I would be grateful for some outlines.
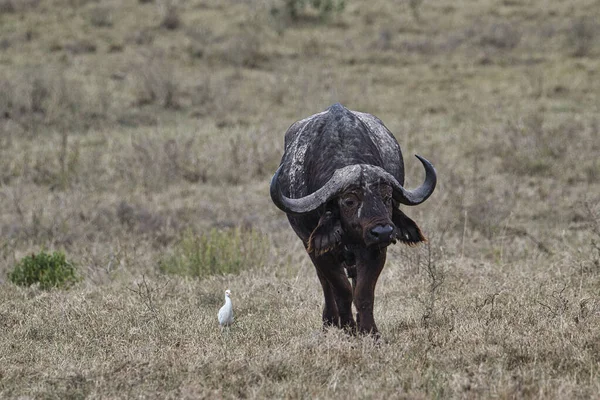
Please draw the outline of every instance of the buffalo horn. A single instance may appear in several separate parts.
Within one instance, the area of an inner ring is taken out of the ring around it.
[[[414,190],[408,190],[401,186],[395,178],[381,167],[365,164],[357,164],[344,167],[336,170],[331,178],[318,190],[303,197],[295,199],[284,196],[281,192],[279,185],[279,175],[282,168],[281,164],[270,182],[270,195],[276,206],[288,214],[303,214],[313,211],[354,183],[360,182],[362,173],[366,175],[373,181],[377,178],[389,183],[393,188],[393,197],[399,202],[406,205],[417,205],[426,200],[432,193],[436,184],[436,171],[430,162],[417,155],[419,159],[424,165],[426,172],[425,182],[418,188]]]
[[[408,190],[399,184],[395,179],[389,183],[394,187],[394,192],[393,196],[395,200],[402,204],[412,206],[423,203],[433,192],[436,186],[437,180],[436,170],[430,162],[424,158],[418,155],[416,156],[422,163],[425,169],[426,175],[424,183],[419,187],[413,190]]]

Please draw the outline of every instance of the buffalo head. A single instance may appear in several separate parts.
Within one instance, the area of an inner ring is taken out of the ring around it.
[[[425,183],[415,190],[407,190],[390,174],[381,168],[373,165],[363,164],[350,165],[337,170],[325,185],[313,193],[298,199],[291,199],[281,194],[278,177],[281,167],[273,176],[270,189],[272,199],[279,208],[289,214],[296,215],[308,214],[321,209],[321,214],[317,227],[311,232],[307,250],[318,255],[330,251],[342,243],[361,245],[367,247],[375,246],[384,247],[397,240],[412,244],[425,240],[416,224],[399,210],[398,204],[415,205],[422,203],[430,196],[436,186],[436,173],[431,163],[422,157],[417,156],[424,166],[426,173]]]

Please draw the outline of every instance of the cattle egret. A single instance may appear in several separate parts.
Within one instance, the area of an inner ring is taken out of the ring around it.
[[[218,320],[222,331],[224,327],[229,327],[233,323],[234,319],[233,313],[232,302],[230,296],[231,293],[230,290],[225,290],[225,304],[221,308],[218,313]]]

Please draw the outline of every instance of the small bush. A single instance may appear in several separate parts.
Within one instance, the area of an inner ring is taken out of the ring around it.
[[[176,3],[172,2],[166,2],[161,5],[161,9],[162,16],[161,27],[170,30],[176,30],[181,24],[181,20],[178,7],[177,7]]]
[[[224,45],[222,49],[223,53],[221,57],[225,61],[237,67],[255,68],[259,66],[264,57],[261,53],[261,41],[256,32],[248,31],[235,36]]]
[[[592,51],[595,40],[598,30],[598,26],[592,18],[588,17],[581,17],[572,21],[571,25],[568,29],[567,34],[567,41],[570,48],[572,56],[577,57],[582,57],[589,56]]]
[[[113,24],[113,18],[112,11],[110,8],[99,6],[90,9],[89,19],[91,24],[96,27],[111,27]]]
[[[339,13],[343,11],[345,7],[345,0],[284,0],[284,10],[286,14],[294,20],[298,19],[308,4],[312,9],[318,12],[320,17],[324,18],[335,12]],[[280,10],[275,7],[272,11],[273,14],[277,14]]]
[[[214,38],[212,31],[202,26],[198,26],[194,25],[186,30],[186,36],[189,40],[188,53],[194,58],[201,58],[204,56],[207,49]]]
[[[16,12],[16,8],[13,2],[13,0],[0,0],[0,14],[8,13],[12,13]]]
[[[480,44],[483,46],[487,46],[495,48],[508,50],[513,49],[519,44],[522,35],[520,29],[515,25],[507,23],[493,23],[486,26],[480,38]]]
[[[39,4],[41,0],[0,0],[0,15],[6,13],[6,14],[11,13],[20,12],[36,8]]]
[[[77,39],[73,41],[64,45],[64,49],[68,52],[74,55],[89,54],[97,52],[97,45],[92,40],[86,39]]]
[[[263,263],[266,257],[268,246],[266,239],[263,235],[255,231],[229,228],[224,230],[213,229],[206,234],[198,236],[188,232],[177,246],[174,254],[163,259],[159,264],[159,268],[162,272],[184,276],[203,278],[211,275],[228,274],[235,274],[241,271]]]
[[[420,11],[421,6],[423,2],[423,0],[409,0],[409,6],[414,19],[418,22],[421,20]]]
[[[179,89],[172,64],[162,52],[151,52],[143,55],[141,60],[132,66],[137,70],[136,91],[137,101],[138,105],[143,105],[156,103],[165,108],[169,108],[173,109],[178,107],[176,96]]]
[[[66,260],[65,254],[61,252],[55,252],[50,254],[43,251],[37,254],[33,254],[22,259],[8,275],[10,281],[19,286],[31,286],[32,284],[39,283],[40,288],[45,290],[53,288],[67,288],[81,279],[76,275],[76,270],[73,264]]]

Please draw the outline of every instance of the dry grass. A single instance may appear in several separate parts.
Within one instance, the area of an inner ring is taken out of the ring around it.
[[[329,398],[351,396],[370,398],[590,398],[600,393],[600,188],[598,82],[597,7],[594,1],[578,0],[576,5],[544,2],[437,2],[347,1],[345,10],[324,20],[309,9],[295,21],[270,11],[285,2],[203,0],[138,2],[71,0],[0,1],[0,386],[0,398],[74,398],[141,397],[160,398]],[[267,184],[283,152],[283,133],[292,122],[337,102],[379,116],[397,137],[406,153],[407,186],[416,186],[422,179],[421,167],[411,155],[416,152],[433,161],[440,174],[438,190],[426,204],[407,211],[422,227],[431,244],[417,249],[393,247],[377,289],[375,314],[384,339],[381,343],[320,329],[322,294],[312,266],[282,214],[270,203]],[[197,279],[162,273],[159,263],[177,252],[186,231],[200,237],[214,231],[261,237],[270,245],[244,257],[238,273]],[[84,280],[66,292],[17,287],[7,281],[7,272],[25,255],[42,250],[63,250],[80,268]],[[222,337],[215,319],[226,287],[232,290],[237,323]]]

